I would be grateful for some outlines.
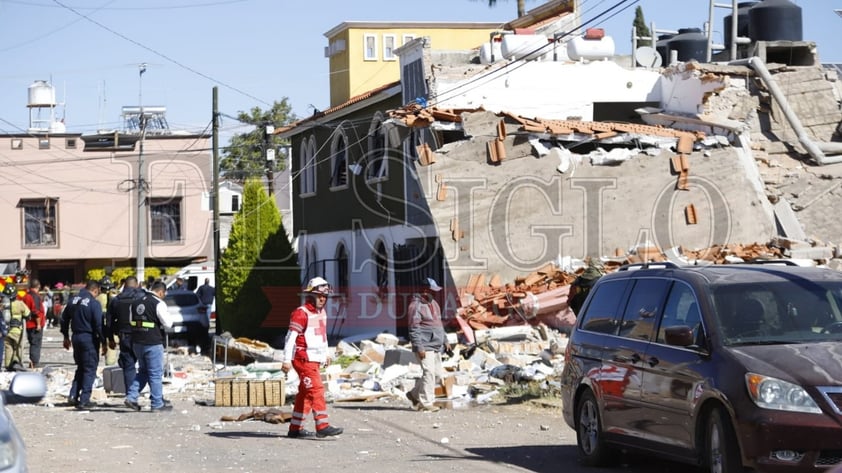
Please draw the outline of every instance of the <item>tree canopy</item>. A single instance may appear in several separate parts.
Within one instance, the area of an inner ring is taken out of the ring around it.
[[[281,221],[281,217],[275,202],[267,193],[259,179],[253,178],[245,182],[243,193],[243,205],[234,217],[228,245],[221,256],[217,271],[217,322],[225,330],[236,336],[243,336],[275,343],[287,327],[272,314],[288,315],[297,304],[297,293],[300,288],[300,272],[296,255]],[[278,294],[279,291],[287,296],[268,300],[268,294]]]
[[[248,112],[239,111],[236,118],[239,122],[254,125],[255,129],[251,131],[233,136],[229,144],[223,151],[220,161],[220,172],[227,179],[242,183],[248,179],[266,175],[270,171],[278,171],[286,168],[286,156],[277,151],[275,161],[266,161],[266,148],[276,149],[283,144],[281,140],[275,136],[266,134],[266,124],[277,128],[288,124],[296,120],[286,97],[279,101],[275,101],[270,110],[263,110],[259,107],[254,107]]]
[[[651,38],[651,33],[646,23],[643,12],[642,7],[638,5],[635,10],[635,17],[633,22],[633,26],[638,37],[647,37]],[[653,42],[654,45],[654,39]]]
[[[520,17],[525,16],[526,12],[525,4],[525,0],[517,0],[517,13],[518,17]],[[488,0],[488,3],[489,7],[493,7],[497,4],[497,0]]]

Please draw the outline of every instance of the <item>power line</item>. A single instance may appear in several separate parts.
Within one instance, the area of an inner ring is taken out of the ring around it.
[[[218,84],[226,88],[258,102],[271,107],[271,104],[263,100],[240,89],[218,80],[201,72],[174,59],[165,54],[160,52],[126,36],[93,19],[71,7],[64,4],[58,0],[52,0],[58,5],[81,17],[107,31],[127,41],[152,53],[194,74]]]

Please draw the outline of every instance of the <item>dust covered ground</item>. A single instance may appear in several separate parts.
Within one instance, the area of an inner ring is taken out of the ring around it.
[[[544,403],[527,403],[512,405],[486,405],[446,409],[433,413],[412,412],[406,399],[388,398],[370,402],[340,402],[329,404],[330,423],[344,428],[346,433],[334,439],[286,439],[287,425],[252,420],[228,422],[220,419],[226,416],[237,417],[253,408],[203,406],[213,395],[209,389],[187,389],[166,394],[176,409],[163,413],[135,412],[123,406],[123,396],[116,395],[100,401],[96,409],[80,411],[66,405],[64,397],[53,393],[40,404],[9,406],[28,448],[31,473],[113,472],[146,472],[155,473],[304,471],[385,472],[409,471],[413,472],[452,471],[477,472],[525,471],[544,472],[668,472],[687,468],[647,458],[624,461],[614,469],[585,469],[576,462],[575,433],[564,424],[559,407]],[[51,328],[46,334],[42,357],[47,368],[73,370],[71,353],[61,349],[59,332]],[[191,363],[211,367],[210,359],[195,356]],[[281,410],[290,412],[289,404]]]

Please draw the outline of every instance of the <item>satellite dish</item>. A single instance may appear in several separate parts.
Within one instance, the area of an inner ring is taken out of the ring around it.
[[[659,68],[662,64],[662,59],[659,53],[654,48],[647,46],[642,46],[637,48],[634,54],[634,57],[638,65],[649,68]]]

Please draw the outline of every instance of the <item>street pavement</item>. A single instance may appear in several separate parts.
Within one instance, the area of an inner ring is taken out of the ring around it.
[[[111,396],[94,409],[79,411],[53,398],[42,404],[9,406],[27,445],[30,471],[34,473],[107,472],[191,473],[196,472],[342,471],[348,473],[461,471],[468,472],[492,472],[515,471],[580,473],[584,472],[667,473],[688,468],[647,458],[629,457],[612,469],[584,468],[577,463],[575,433],[564,424],[559,409],[536,403],[509,405],[482,405],[424,413],[412,411],[406,399],[390,399],[371,402],[337,402],[329,405],[330,422],[345,429],[344,434],[336,438],[303,440],[286,438],[287,425],[253,421],[227,422],[220,419],[225,416],[237,417],[253,408],[206,406],[202,395],[188,394],[172,397],[175,410],[168,412],[135,412],[123,406],[122,396]],[[48,332],[43,355],[46,365],[72,368],[72,355],[61,348],[60,334]]]

